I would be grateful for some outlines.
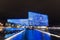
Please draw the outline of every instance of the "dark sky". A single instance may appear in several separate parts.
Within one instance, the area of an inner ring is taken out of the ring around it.
[[[49,17],[49,24],[52,25],[59,25],[60,23],[60,0],[0,0],[0,19],[13,18],[11,17],[16,18],[22,18],[26,17],[27,19],[27,13],[29,10],[38,12],[42,12],[43,14],[47,14]]]

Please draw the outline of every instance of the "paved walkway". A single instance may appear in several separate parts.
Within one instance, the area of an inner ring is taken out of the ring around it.
[[[50,36],[46,34],[43,34],[43,33],[36,30],[26,29],[25,31],[15,37],[14,37],[10,40],[50,40]]]

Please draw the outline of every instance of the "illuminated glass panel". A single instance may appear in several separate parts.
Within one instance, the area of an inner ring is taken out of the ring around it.
[[[29,19],[29,21],[30,25],[37,26],[48,26],[48,16],[46,15],[33,12],[28,12],[29,14],[28,13]]]
[[[7,21],[12,23],[19,24],[23,26],[28,26],[29,24],[28,23],[28,19],[8,19]]]

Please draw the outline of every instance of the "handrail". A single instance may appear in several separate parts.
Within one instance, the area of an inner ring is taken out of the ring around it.
[[[20,32],[4,40],[10,40],[20,34],[26,30],[24,30]]]
[[[48,32],[43,31],[36,29],[37,30],[43,33],[50,35],[55,37],[60,38],[60,36],[58,35],[52,34]]]

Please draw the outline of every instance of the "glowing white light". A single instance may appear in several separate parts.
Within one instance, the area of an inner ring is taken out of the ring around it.
[[[39,31],[45,34],[46,34],[57,37],[58,38],[60,38],[60,36],[58,35],[53,34],[46,32],[39,30],[37,31]],[[36,30],[37,30],[37,29],[36,28]]]
[[[20,34],[26,30],[24,30],[20,32],[4,40],[10,40]]]
[[[29,18],[29,20],[33,20],[33,18]]]

